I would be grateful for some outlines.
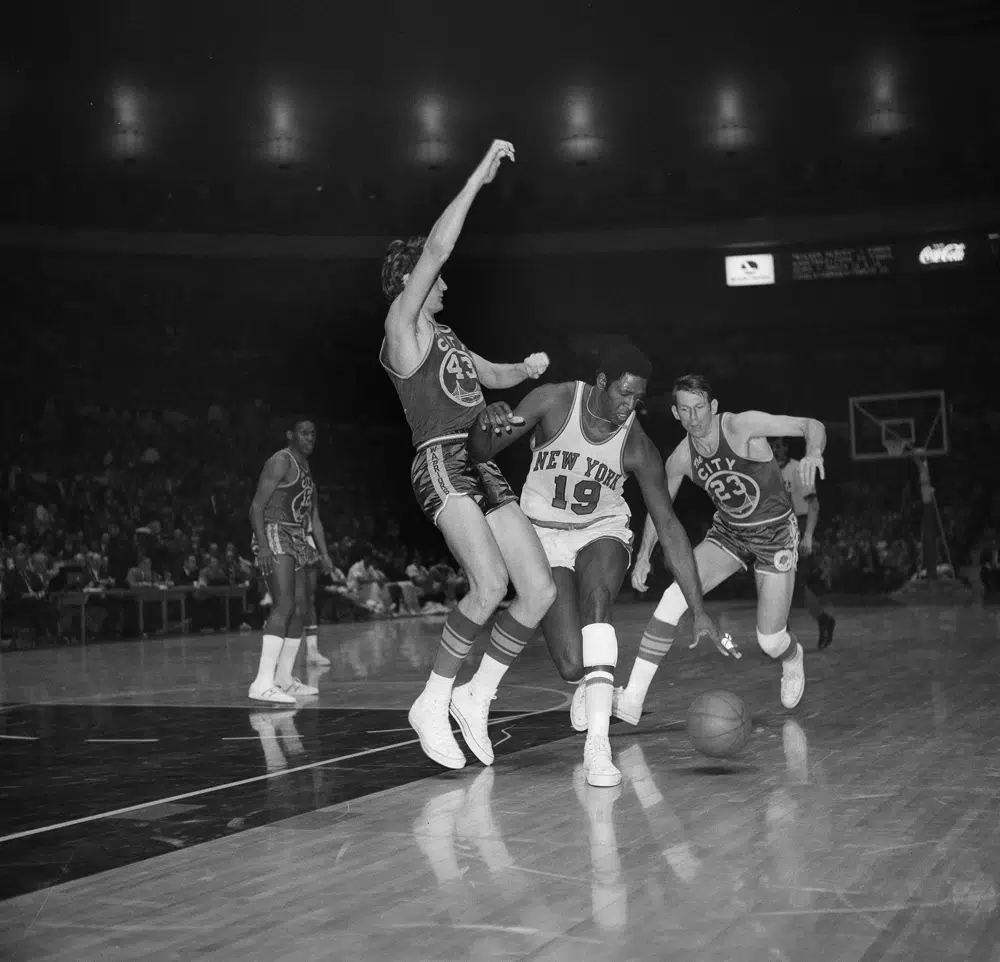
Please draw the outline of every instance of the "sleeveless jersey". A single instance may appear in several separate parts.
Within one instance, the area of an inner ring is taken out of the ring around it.
[[[720,436],[717,450],[712,457],[704,457],[696,448],[688,435],[692,468],[692,480],[709,495],[723,520],[732,527],[754,527],[785,518],[792,512],[791,503],[776,460],[758,461],[746,458],[734,452],[725,435],[722,425],[727,415],[720,415]]]
[[[433,440],[457,439],[465,437],[485,403],[474,362],[464,345],[449,328],[435,324],[433,336],[421,362],[413,372],[403,377],[394,372],[387,363],[385,339],[380,350],[380,360],[396,389],[412,434],[412,442],[417,448]]]
[[[286,453],[291,460],[296,472],[294,480],[279,485],[272,494],[264,510],[264,522],[274,522],[286,524],[297,524],[306,526],[311,524],[314,490],[313,481],[308,467],[301,464],[287,448],[276,453]]]
[[[582,421],[582,408],[588,387],[584,382],[576,382],[572,406],[560,431],[551,439],[540,445],[531,438],[532,464],[522,490],[520,504],[526,516],[541,527],[572,529],[584,528],[613,516],[621,517],[627,525],[630,510],[623,496],[625,474],[622,462],[624,447],[635,417],[634,411],[622,427],[604,441],[596,443],[585,436]]]

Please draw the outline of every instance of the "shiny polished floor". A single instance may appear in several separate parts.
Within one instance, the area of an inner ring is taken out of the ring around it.
[[[584,739],[568,726],[569,688],[560,681],[541,644],[527,650],[506,678],[491,716],[497,763],[447,773],[422,757],[404,717],[432,662],[441,618],[324,627],[319,644],[334,664],[310,675],[322,694],[294,711],[259,709],[244,698],[258,652],[256,635],[203,636],[0,655],[0,958],[7,960],[519,960],[958,960],[1000,960],[1000,710],[1000,612],[982,607],[842,608],[833,648],[816,652],[814,626],[798,611],[793,623],[806,647],[807,691],[796,711],[780,708],[779,669],[755,650],[752,607],[728,602],[714,608],[746,653],[739,663],[677,644],[656,679],[640,726],[612,725],[612,746],[625,779],[618,789],[589,788],[579,767]],[[746,751],[732,760],[709,759],[692,750],[685,733],[685,710],[696,693],[722,687],[744,696],[754,713],[754,732]],[[619,606],[620,672],[627,676],[651,604]]]

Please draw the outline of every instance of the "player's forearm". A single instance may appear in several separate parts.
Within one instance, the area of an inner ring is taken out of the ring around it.
[[[456,244],[465,222],[469,210],[481,187],[474,179],[470,178],[459,193],[442,213],[429,232],[425,246],[444,261],[450,255]]]
[[[253,533],[256,537],[257,543],[259,547],[267,547],[267,542],[264,518],[264,506],[258,503],[256,499],[251,504],[249,515]]]
[[[667,563],[674,575],[693,614],[700,614],[704,609],[703,598],[692,547],[685,531],[679,520],[675,516],[658,526],[658,533]]]
[[[815,532],[818,523],[819,513],[819,502],[814,499],[808,502],[806,522],[804,536],[811,540]]]
[[[485,373],[486,377],[480,377],[481,383],[487,388],[500,390],[516,386],[526,380],[528,376],[524,363],[516,363],[512,364],[491,362],[489,368]]]
[[[323,525],[317,512],[314,516],[313,521],[313,535],[320,555],[324,557],[328,556],[328,550],[325,538],[325,533]]]
[[[805,436],[806,446],[806,455],[809,456],[821,457],[825,449],[826,441],[826,431],[823,423],[814,419],[807,419]]]
[[[658,541],[658,536],[656,528],[651,515],[647,513],[642,538],[637,553],[637,560],[648,561]]]

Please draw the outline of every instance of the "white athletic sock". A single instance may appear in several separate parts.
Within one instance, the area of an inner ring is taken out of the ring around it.
[[[262,691],[274,686],[277,663],[285,640],[276,635],[264,634],[262,640],[262,644],[258,672],[253,685]]]
[[[509,666],[502,663],[491,657],[489,653],[485,653],[475,674],[472,679],[475,691],[484,696],[491,696],[495,694],[501,680]]]
[[[613,700],[614,677],[612,671],[617,662],[617,638],[613,626],[605,623],[594,623],[582,627],[583,645],[583,659],[585,668],[586,706],[588,725],[588,737],[607,737]]]
[[[425,685],[425,692],[430,696],[436,696],[449,698],[456,679],[443,676],[437,673],[432,671]]]
[[[281,686],[285,687],[291,683],[297,657],[301,643],[301,638],[285,638],[278,660],[275,675],[276,682]]]
[[[317,646],[318,638],[317,634],[313,633],[307,633],[305,637],[307,649],[307,654],[311,655],[314,654],[318,654],[318,650]]]
[[[643,658],[637,658],[633,665],[627,687],[628,695],[637,697],[640,701],[644,701],[650,685],[658,669],[658,665]]]

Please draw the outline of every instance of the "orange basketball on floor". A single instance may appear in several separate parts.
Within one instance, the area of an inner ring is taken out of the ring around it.
[[[692,703],[688,712],[688,731],[691,742],[699,752],[712,757],[726,757],[738,753],[747,743],[752,727],[751,713],[742,698],[728,691],[718,690],[701,694]]]

